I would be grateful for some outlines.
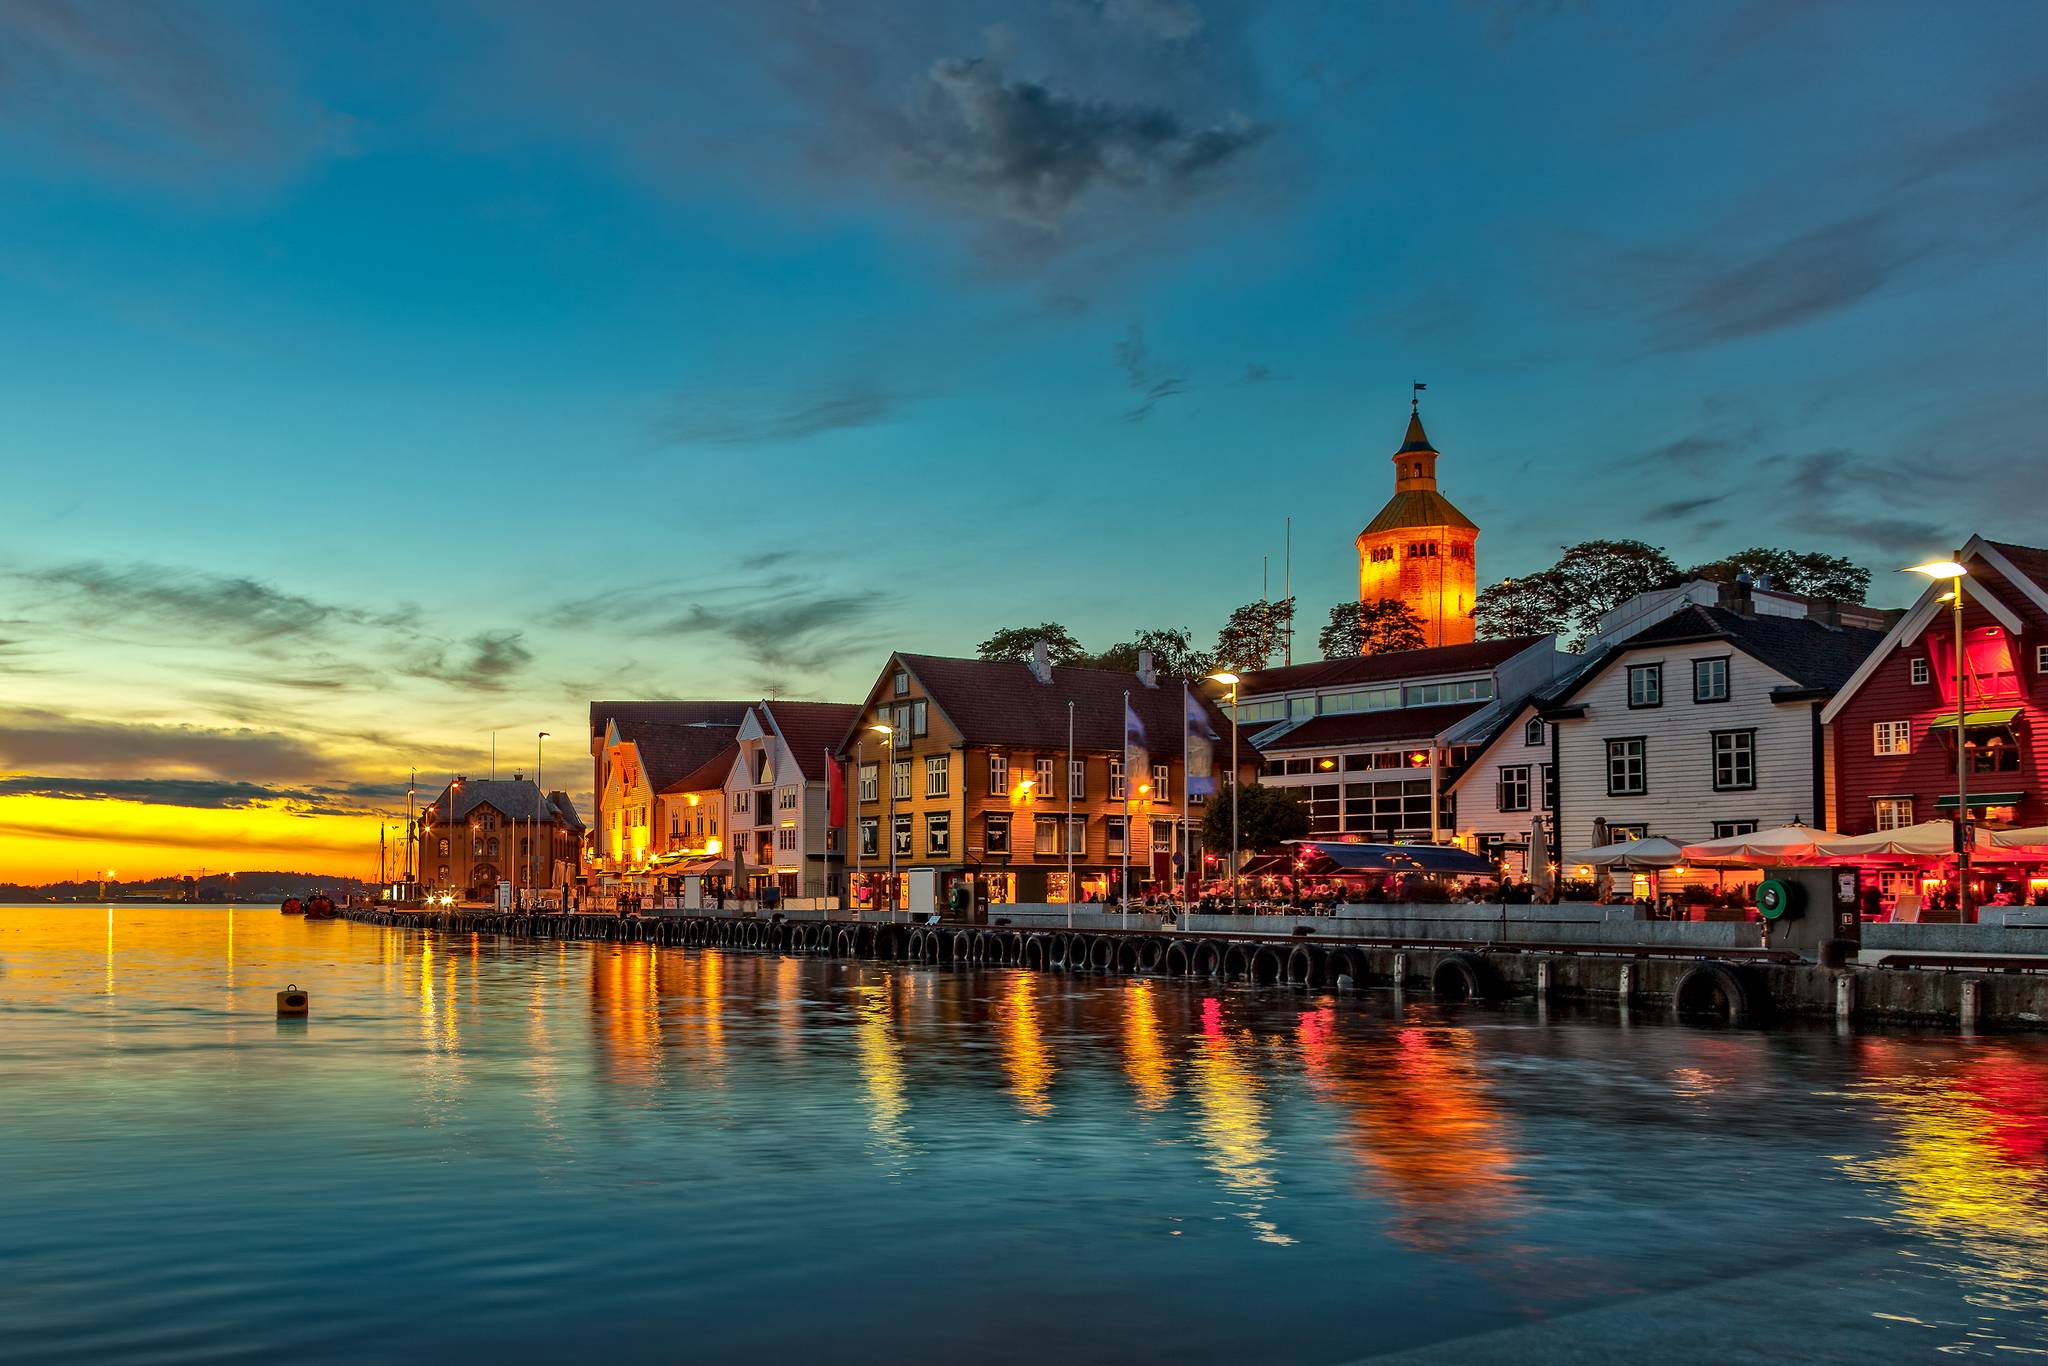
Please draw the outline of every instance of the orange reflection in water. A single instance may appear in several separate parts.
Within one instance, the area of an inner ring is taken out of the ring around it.
[[[1038,1119],[1051,1114],[1054,1108],[1048,1097],[1057,1067],[1044,1041],[1035,992],[1038,976],[1021,972],[1012,974],[1009,992],[996,1008],[1002,1043],[1002,1059],[1012,1092],[1024,1113]]]
[[[1270,1142],[1260,1090],[1259,1073],[1250,1055],[1254,1042],[1250,1031],[1227,1029],[1219,999],[1205,998],[1201,1010],[1201,1033],[1189,1062],[1191,1094],[1196,1103],[1197,1129],[1209,1164],[1226,1189],[1238,1197],[1237,1209],[1261,1241],[1288,1246],[1296,1242],[1266,1216],[1265,1207],[1276,1194]]]
[[[1139,1108],[1149,1111],[1162,1110],[1172,1098],[1171,1063],[1164,1050],[1158,1018],[1158,1007],[1151,982],[1140,980],[1125,988],[1123,1005],[1123,1034],[1125,1071],[1137,1093]]]
[[[2048,1062],[1991,1054],[1933,1071],[1914,1064],[1912,1055],[1889,1040],[1871,1039],[1863,1050],[1878,1074],[1859,1089],[1877,1102],[1896,1130],[1897,1148],[1882,1156],[1844,1162],[1849,1173],[1889,1189],[1899,1221],[1934,1240],[1936,1247],[1954,1255],[1937,1256],[1936,1264],[1972,1287],[1972,1303],[2037,1316],[2048,1309]],[[2035,1342],[2020,1350],[2037,1353],[2047,1344]]]
[[[908,1107],[901,1045],[892,1020],[890,993],[896,976],[857,988],[856,1035],[859,1068],[867,1095],[870,1127],[880,1150],[899,1161],[911,1152],[904,1117]]]
[[[594,1026],[601,1055],[614,1079],[629,1085],[652,1086],[659,1080],[661,1019],[655,950],[642,943],[607,945],[595,950],[591,981]]]
[[[1468,1029],[1407,1027],[1394,1033],[1391,1044],[1362,1040],[1338,1041],[1334,1012],[1328,1007],[1300,1015],[1296,1040],[1312,1091],[1344,1115],[1347,1149],[1379,1193],[1393,1200],[1392,1235],[1413,1247],[1434,1250],[1455,1247],[1502,1226],[1515,1216],[1521,1190],[1503,1119],[1486,1095],[1486,1085],[1473,1062],[1475,1042]]]

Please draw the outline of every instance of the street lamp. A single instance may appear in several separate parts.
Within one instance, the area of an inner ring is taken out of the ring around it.
[[[1226,699],[1230,707],[1232,734],[1231,769],[1232,879],[1232,913],[1239,911],[1240,894],[1239,863],[1239,840],[1240,836],[1238,794],[1240,779],[1238,756],[1238,742],[1239,728],[1237,703],[1240,678],[1235,674],[1224,670],[1207,676],[1213,681],[1226,685],[1229,689]]]
[[[1963,582],[1969,571],[1960,563],[1950,558],[1908,567],[1906,571],[1950,583],[1950,591],[1942,600],[1951,602],[1955,656],[1956,756],[1958,790],[1955,823],[1955,844],[1958,862],[1958,917],[1961,924],[1974,923],[1970,901],[1971,848],[1973,835],[1968,813],[1967,758],[1963,608]]]
[[[897,906],[896,885],[897,844],[895,838],[895,791],[893,743],[894,729],[888,725],[877,723],[869,726],[869,731],[891,740],[887,757],[890,769],[887,814],[888,827],[886,833],[889,850],[889,870],[887,888],[890,901],[890,922],[894,923]]]
[[[542,813],[548,809],[542,775],[543,742],[551,733],[543,731],[536,734],[536,762],[534,779],[537,793],[536,813],[533,819],[531,840],[529,846],[529,877],[536,909],[540,905],[539,878],[534,860],[539,854],[539,828]],[[551,817],[548,823],[550,832],[548,856],[540,866],[544,866],[551,883],[554,870],[553,863],[554,823]]]

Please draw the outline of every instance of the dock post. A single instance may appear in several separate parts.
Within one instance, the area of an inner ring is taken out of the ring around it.
[[[1982,983],[1980,979],[1971,978],[1962,981],[1959,1008],[1959,1029],[1965,1033],[1974,1033],[1980,1015]]]
[[[1626,1012],[1631,998],[1634,979],[1634,963],[1624,963],[1620,968],[1619,974],[1618,991],[1622,1008]]]
[[[1407,954],[1403,952],[1396,952],[1393,958],[1393,966],[1392,973],[1394,989],[1398,991],[1404,987],[1406,979]]]
[[[1840,969],[1835,976],[1834,991],[1835,1014],[1839,1030],[1844,1032],[1848,1030],[1855,1010],[1856,980],[1852,972]]]
[[[1537,963],[1536,973],[1535,992],[1539,999],[1547,998],[1551,989],[1551,965],[1547,960]]]

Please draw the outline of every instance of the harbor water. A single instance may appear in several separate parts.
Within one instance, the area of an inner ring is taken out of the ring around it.
[[[1870,1361],[2048,1355],[2048,1044],[2030,1037],[1708,1031],[1621,1015],[1169,982],[853,962],[763,953],[441,935],[281,916],[273,908],[122,905],[0,909],[0,1361],[1079,1361]],[[290,982],[311,994],[307,1018],[278,1018],[275,996]]]

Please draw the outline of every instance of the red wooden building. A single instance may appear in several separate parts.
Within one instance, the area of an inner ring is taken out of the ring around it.
[[[1957,719],[1955,636],[1947,582],[1934,582],[1822,712],[1829,755],[1828,826],[1848,835],[1954,817],[1957,806]],[[1963,730],[1970,808],[1980,822],[1991,827],[2048,825],[2048,615],[2048,551],[1973,538],[1957,558],[1970,571],[1963,582]]]

